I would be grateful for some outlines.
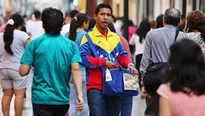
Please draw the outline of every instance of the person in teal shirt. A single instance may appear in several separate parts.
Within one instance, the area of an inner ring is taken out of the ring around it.
[[[69,108],[69,95],[70,91],[69,82],[71,75],[77,92],[76,101],[77,105],[76,106],[77,111],[82,111],[83,109],[82,80],[79,63],[81,63],[81,59],[78,47],[75,42],[73,42],[60,34],[61,29],[63,24],[63,15],[61,11],[53,8],[48,8],[43,11],[42,16],[43,27],[44,27],[46,33],[30,42],[25,51],[21,59],[21,65],[19,71],[20,75],[24,76],[28,74],[32,65],[33,65],[34,69],[34,75],[32,87],[32,100],[34,115],[37,116],[65,116],[65,115]]]
[[[83,36],[87,33],[86,31],[88,28],[89,23],[89,19],[87,15],[83,13],[79,13],[71,20],[70,30],[69,34],[68,34],[65,36],[76,43],[79,48],[80,44],[80,43]],[[80,70],[82,75],[82,85],[83,83],[82,87],[84,103],[84,109],[79,114],[79,116],[88,116],[88,112],[89,112],[87,96],[86,87],[87,82],[86,79],[86,71],[85,67],[81,64],[80,66]],[[71,97],[70,103],[69,116],[77,116],[78,113],[76,109],[75,111],[76,103],[76,102],[74,98],[76,97],[76,92],[74,84],[72,80],[72,78],[69,83],[70,85],[71,90],[70,93],[70,99]]]

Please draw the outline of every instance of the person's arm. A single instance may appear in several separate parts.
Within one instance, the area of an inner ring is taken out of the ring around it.
[[[81,75],[79,63],[73,63],[72,66],[72,76],[73,82],[75,86],[77,95],[77,108],[76,106],[77,111],[82,111],[83,107],[83,99],[82,84],[82,75]]]
[[[29,44],[30,40],[30,38],[29,38],[25,41],[24,46],[25,47]]]
[[[132,61],[130,57],[128,57],[128,55],[123,46],[122,47],[122,43],[118,43],[117,47],[119,48],[119,53],[117,57],[118,61],[120,64],[121,65],[125,68],[128,68],[128,65],[132,63]]]
[[[159,101],[159,116],[172,116],[172,106],[171,102],[175,93],[172,92],[170,86],[170,85],[171,84],[168,83],[164,84],[160,85],[160,86],[157,91],[157,94],[160,96]]]
[[[160,97],[159,104],[159,116],[172,116],[171,104],[169,100],[163,97]]]
[[[21,76],[25,76],[29,74],[31,68],[32,67],[24,64],[21,64],[20,68],[19,69],[19,73]]]
[[[118,61],[120,64],[121,65],[125,68],[126,68],[130,69],[133,74],[137,74],[138,72],[135,67],[134,64],[133,64],[131,59],[128,55],[126,51],[125,52],[123,45],[122,47],[122,43],[119,43],[117,47],[119,48],[119,53],[117,57]]]
[[[33,42],[30,42],[28,46],[26,48],[22,56],[21,61],[20,60],[21,65],[19,69],[19,73],[21,76],[25,76],[25,75],[29,74],[31,67],[31,66],[33,62],[33,51],[34,47]]]
[[[131,55],[129,45],[126,39],[122,36],[120,36],[121,42],[125,50],[128,54],[128,55],[131,59]]]
[[[78,96],[83,96],[82,91],[82,76],[80,71],[80,67],[79,63],[73,63],[71,67],[73,68],[71,70],[72,74],[73,79],[72,77],[75,87],[76,87],[76,91]]]
[[[76,107],[77,111],[82,111],[83,107],[83,99],[82,84],[82,76],[80,71],[80,67],[79,63],[81,63],[82,62],[79,51],[78,46],[77,47],[76,43],[73,42],[72,44],[72,48],[71,46],[73,53],[71,63],[71,68],[72,78],[76,89],[77,97]]]

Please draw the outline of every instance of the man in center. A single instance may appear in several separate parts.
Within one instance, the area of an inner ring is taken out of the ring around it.
[[[87,77],[88,81],[87,88],[88,102],[90,110],[90,115],[93,116],[119,116],[120,108],[120,97],[118,96],[107,96],[102,93],[103,81],[101,67],[108,68],[108,69],[117,68],[121,65],[122,67],[130,69],[136,75],[137,71],[132,63],[131,59],[128,56],[121,43],[120,38],[116,33],[111,32],[108,28],[108,26],[110,22],[112,14],[112,10],[110,6],[107,4],[99,4],[96,8],[95,12],[96,24],[96,26],[87,34],[90,36],[91,40],[94,45],[94,49],[96,49],[97,53],[100,57],[96,58],[95,58],[93,54],[90,46],[89,46],[87,38],[84,36],[82,39],[80,49],[82,60],[87,70]]]

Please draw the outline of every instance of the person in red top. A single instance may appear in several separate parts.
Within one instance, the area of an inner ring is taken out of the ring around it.
[[[121,43],[120,37],[115,33],[111,32],[108,28],[108,26],[110,22],[112,14],[112,10],[110,6],[107,4],[99,4],[96,9],[95,11],[96,25],[88,34],[90,37],[94,47],[95,50],[96,48],[97,54],[101,57],[95,58],[93,54],[90,46],[89,46],[87,38],[84,36],[81,41],[80,50],[83,63],[85,66],[87,70],[88,79],[87,90],[88,102],[90,110],[90,116],[119,116],[120,108],[120,97],[118,96],[109,96],[103,95],[102,90],[103,83],[102,80],[102,75],[101,68],[106,68],[110,69],[113,68],[117,68],[120,66],[130,69],[134,74],[138,73],[131,60],[128,56]]]
[[[132,96],[122,96],[121,99],[121,116],[131,116],[132,112],[132,108],[133,98]],[[124,37],[120,35],[120,38],[122,45],[127,53],[128,53],[129,58],[131,59],[131,55],[129,45],[127,41]],[[114,26],[111,22],[108,27],[111,31],[116,33],[116,31]]]

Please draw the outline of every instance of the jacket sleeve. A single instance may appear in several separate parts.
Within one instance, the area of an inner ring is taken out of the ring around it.
[[[120,66],[121,64],[124,68],[128,68],[128,66],[131,62],[132,64],[132,61],[130,57],[128,55],[121,43],[119,43],[118,46],[119,50],[119,54],[117,58],[119,63],[120,63]]]
[[[99,68],[105,64],[106,60],[105,58],[95,58],[92,51],[90,46],[89,45],[87,41],[87,38],[84,36],[81,41],[80,50],[80,52],[81,56],[83,65],[88,68]]]

